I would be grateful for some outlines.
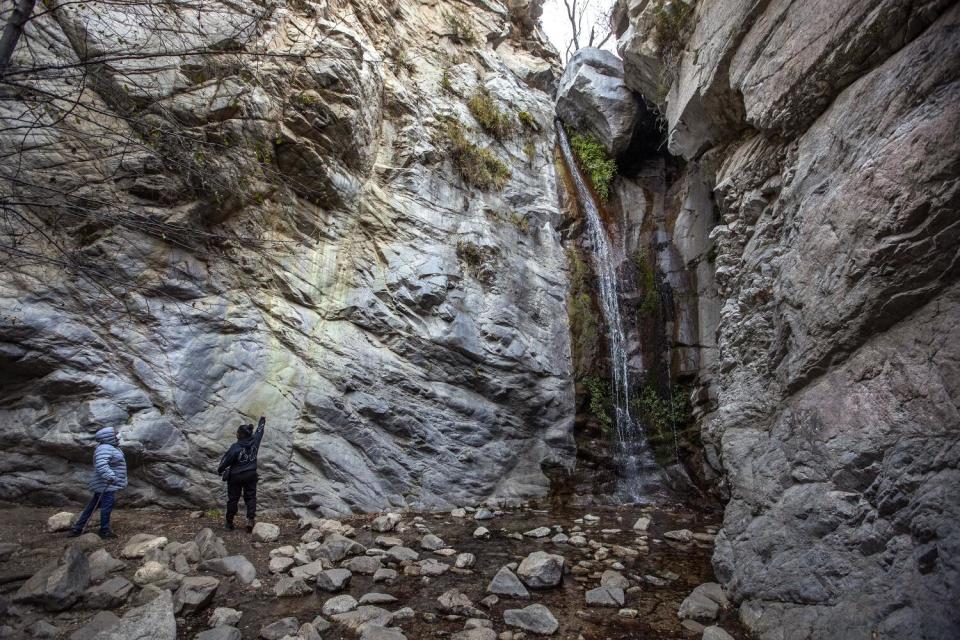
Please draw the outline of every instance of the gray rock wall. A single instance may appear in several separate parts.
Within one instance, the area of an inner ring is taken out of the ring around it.
[[[214,506],[223,489],[213,470],[239,424],[267,415],[269,428],[260,454],[261,505],[341,513],[395,506],[442,507],[489,498],[520,498],[547,492],[541,464],[572,465],[573,388],[565,307],[565,258],[555,229],[559,222],[552,148],[552,99],[540,88],[556,77],[557,57],[524,15],[539,3],[501,3],[360,2],[343,3],[208,3],[203,13],[144,5],[75,5],[32,21],[14,64],[35,68],[134,47],[139,54],[59,78],[36,71],[26,79],[47,92],[79,99],[79,107],[62,119],[57,103],[27,135],[20,165],[0,168],[5,185],[22,177],[22,201],[3,241],[22,250],[0,273],[0,437],[0,499],[52,503],[83,499],[92,451],[89,435],[100,425],[118,426],[132,472],[125,503]],[[468,137],[500,158],[513,172],[503,189],[482,192],[464,183],[438,136],[446,116],[456,116],[468,127]],[[480,130],[464,103],[482,85],[510,117],[527,110],[541,126],[540,132],[520,131],[499,143]],[[455,41],[443,12],[454,9],[476,34],[476,44]],[[21,124],[28,100],[0,102],[4,123]],[[22,144],[22,131],[4,129],[3,150]]]
[[[719,577],[741,605],[741,617],[759,638],[780,640],[842,638],[951,638],[960,626],[960,615],[951,604],[960,598],[960,492],[960,432],[957,330],[957,305],[960,126],[960,10],[954,2],[831,2],[703,0],[683,27],[676,68],[658,69],[656,2],[623,4],[619,13],[626,85],[650,93],[664,76],[672,79],[661,105],[667,119],[670,151],[704,167],[721,219],[710,233],[717,247],[715,276],[719,294],[715,383],[720,408],[703,426],[704,442],[714,447],[731,497],[713,561]]]

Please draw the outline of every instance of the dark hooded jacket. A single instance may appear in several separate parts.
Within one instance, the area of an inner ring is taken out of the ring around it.
[[[218,468],[217,473],[221,475],[225,481],[237,476],[257,471],[257,457],[260,443],[264,433],[264,426],[259,424],[256,430],[252,435],[234,442],[222,459]]]

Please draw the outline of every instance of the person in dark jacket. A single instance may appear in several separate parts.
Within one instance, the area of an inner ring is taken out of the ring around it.
[[[233,520],[238,510],[238,502],[242,494],[246,510],[246,531],[251,532],[254,525],[256,512],[257,460],[258,451],[264,433],[266,418],[261,416],[255,433],[251,424],[241,425],[237,431],[237,441],[233,443],[221,460],[217,472],[227,483],[226,529],[234,530]]]
[[[96,442],[93,464],[93,474],[88,486],[93,491],[93,496],[69,532],[68,537],[80,536],[93,513],[99,506],[100,512],[100,522],[99,537],[106,539],[118,537],[110,530],[110,516],[115,503],[115,492],[127,487],[127,471],[125,457],[119,447],[119,440],[113,427],[103,427],[93,435]]]

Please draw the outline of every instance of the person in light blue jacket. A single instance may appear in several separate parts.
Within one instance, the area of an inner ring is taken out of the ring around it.
[[[110,530],[110,516],[115,503],[115,492],[127,487],[127,473],[125,457],[119,447],[119,440],[113,427],[103,427],[93,435],[96,442],[93,464],[94,469],[93,476],[89,483],[89,487],[93,492],[93,496],[78,519],[71,528],[68,538],[81,535],[87,522],[95,510],[100,507],[100,523],[99,536],[105,539],[118,537]]]

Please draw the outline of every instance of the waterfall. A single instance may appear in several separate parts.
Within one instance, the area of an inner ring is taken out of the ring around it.
[[[558,120],[556,127],[562,153],[575,187],[577,199],[587,222],[587,232],[592,251],[591,258],[597,280],[602,312],[606,322],[610,355],[612,397],[615,414],[614,458],[618,468],[620,483],[619,498],[632,501],[640,501],[659,486],[659,468],[654,460],[642,427],[632,415],[630,404],[634,396],[629,372],[625,333],[620,305],[620,287],[615,258],[612,251],[610,239],[601,218],[597,204],[577,164],[562,125]]]

